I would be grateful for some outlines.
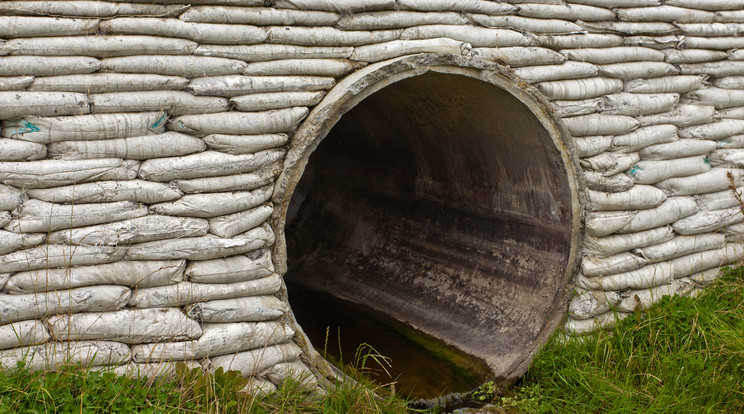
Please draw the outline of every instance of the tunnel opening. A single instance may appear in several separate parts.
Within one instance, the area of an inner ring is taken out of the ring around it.
[[[374,92],[343,107],[336,123],[328,123],[299,158],[291,200],[285,207],[286,283],[324,292],[384,313],[485,362],[496,377],[507,380],[523,374],[536,347],[557,326],[565,309],[567,283],[575,265],[577,228],[577,188],[565,149],[556,144],[556,131],[523,97],[514,96],[515,84],[483,81],[481,72],[427,70],[376,87]],[[295,304],[290,290],[289,300],[296,315]]]

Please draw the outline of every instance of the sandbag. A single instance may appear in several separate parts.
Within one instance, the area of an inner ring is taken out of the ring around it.
[[[556,115],[562,118],[583,115],[587,115],[599,112],[604,102],[602,97],[582,100],[569,100],[563,101],[555,100],[551,102]]]
[[[598,72],[597,67],[593,64],[581,62],[573,62],[569,61],[559,65],[554,65],[534,66],[518,68],[514,70],[515,74],[520,78],[531,83],[560,80],[586,78],[596,76]]]
[[[692,291],[693,285],[687,280],[674,280],[671,284],[643,290],[634,290],[626,293],[627,297],[618,303],[617,308],[620,312],[627,312],[631,313],[640,310],[644,311],[654,304],[659,302],[666,296],[685,295]]]
[[[633,79],[642,78],[651,78],[676,75],[680,72],[674,65],[662,62],[632,62],[630,63],[619,63],[603,65],[599,65],[599,74],[606,77],[617,78],[628,81]]]
[[[185,276],[190,282],[197,283],[230,283],[246,281],[269,276],[274,273],[274,267],[271,258],[271,254],[269,250],[257,250],[248,254],[216,259],[190,262],[185,272]]]
[[[96,285],[121,285],[134,288],[142,288],[169,285],[182,281],[186,264],[186,260],[173,260],[169,261],[122,261],[92,266],[81,266],[58,269],[43,269],[31,271],[24,271],[13,274],[1,291],[12,295],[59,291],[81,287]]]
[[[10,139],[0,139],[0,161],[29,161],[43,159],[47,157],[47,147],[41,144]]]
[[[54,232],[49,235],[49,242],[55,244],[88,245],[92,246],[105,245],[126,245],[164,239],[183,237],[197,237],[206,235],[210,226],[205,220],[194,218],[181,218],[165,216],[149,215],[144,217],[104,224]]]
[[[568,309],[569,315],[572,319],[579,320],[588,319],[594,316],[607,312],[618,303],[622,299],[617,292],[606,292],[591,290],[574,296],[571,301]]]
[[[715,11],[726,10],[740,10],[744,5],[744,1],[740,0],[665,0],[666,5],[667,4],[695,9]]]
[[[0,227],[3,227],[9,223],[11,219],[11,216],[10,212],[4,211],[0,211]]]
[[[474,47],[499,47],[522,46],[531,46],[536,44],[536,40],[529,37],[514,30],[502,29],[493,29],[481,27],[469,26],[433,25],[427,25],[408,28],[404,30],[400,35],[400,40],[417,40],[447,38],[462,42],[468,43]]]
[[[672,125],[657,125],[637,129],[629,134],[619,135],[612,138],[612,149],[628,152],[638,151],[651,145],[667,143],[677,141],[677,128]]]
[[[694,63],[686,64],[677,64],[682,74],[703,74],[715,77],[723,77],[740,75],[744,70],[744,61],[740,62],[734,61],[721,61],[717,62]]]
[[[322,90],[317,92],[288,92],[262,93],[232,97],[229,102],[233,104],[236,110],[249,112],[260,111],[265,111],[275,109],[280,109],[305,106],[309,107],[317,105],[322,100],[325,94]]]
[[[295,381],[301,390],[306,391],[316,391],[320,390],[317,379],[310,369],[299,359],[291,362],[284,362],[277,364],[270,368],[262,371],[260,375],[265,377],[279,387],[287,381]]]
[[[619,313],[612,311],[614,312],[607,312],[590,319],[580,320],[575,320],[569,317],[566,321],[563,328],[568,335],[580,335],[595,331],[599,329],[607,329],[612,327],[619,321],[628,316],[629,314]]]
[[[712,81],[713,85],[719,88],[730,89],[744,89],[744,76],[726,76],[728,77],[717,78]]]
[[[228,112],[224,113],[207,115],[188,115],[175,118],[168,126],[170,129],[182,132],[203,135],[216,134],[249,135],[289,132],[294,131],[302,120],[308,115],[309,109],[305,107],[294,107],[290,108],[251,113]]]
[[[247,64],[239,60],[216,57],[196,56],[168,56],[143,55],[137,56],[118,57],[103,59],[100,63],[100,71],[105,72],[112,72],[169,75],[187,78],[236,74],[242,73]]]
[[[273,207],[269,204],[262,205],[248,210],[209,219],[209,232],[218,236],[228,238],[247,231],[256,227],[264,223],[270,217],[273,212]]]
[[[637,248],[662,243],[672,239],[675,236],[671,227],[667,225],[660,227],[634,233],[601,237],[587,236],[585,239],[585,250],[587,254],[594,255],[601,257],[606,257],[614,255]]]
[[[292,45],[321,46],[357,46],[380,43],[398,39],[401,35],[402,30],[353,31],[345,31],[330,27],[273,26],[268,28],[268,43]]]
[[[20,162],[0,162],[0,182],[20,188],[46,188],[72,184],[89,181],[103,180],[106,176],[126,168],[125,163],[120,159],[101,159],[97,160],[81,160],[75,161],[47,160]],[[124,176],[130,176],[126,172]],[[118,179],[128,179],[122,177]]]
[[[212,193],[224,191],[240,191],[253,190],[274,183],[275,178],[281,173],[282,169],[281,162],[277,162],[258,169],[251,172],[233,175],[186,180],[175,180],[171,183],[179,188],[184,192],[189,194],[206,193]]]
[[[99,60],[91,57],[81,56],[63,56],[59,57],[37,56],[4,56],[0,58],[0,76],[15,76],[21,74],[35,76],[49,76],[60,75],[87,74],[97,71],[102,64]]]
[[[680,219],[687,217],[698,212],[698,207],[693,197],[670,197],[659,206],[653,209],[641,210],[634,214],[630,221],[617,231],[619,234],[632,233],[658,227],[675,222]]]
[[[293,92],[326,90],[334,87],[335,81],[332,77],[304,76],[258,76],[228,75],[226,76],[197,78],[190,82],[187,89],[196,95],[231,97],[255,93],[276,92]]]
[[[668,160],[646,160],[637,162],[628,174],[636,183],[643,184],[654,184],[669,178],[689,176],[706,172],[710,170],[711,166],[705,157],[697,156],[695,157],[683,158]]]
[[[614,211],[610,212],[590,212],[586,215],[585,226],[587,236],[599,237],[603,237],[616,232],[631,222],[631,221],[637,213],[637,211]]]
[[[728,52],[703,49],[683,49],[681,50],[673,49],[663,51],[665,55],[665,59],[666,63],[684,64],[707,62],[726,59],[728,56]],[[682,73],[686,73],[686,69],[682,69]],[[708,27],[712,25],[699,25]],[[691,25],[682,25],[686,27]],[[696,72],[698,73],[704,73],[706,72]]]
[[[303,10],[313,10],[332,11],[346,14],[354,12],[358,12],[374,10],[388,10],[393,8],[397,5],[395,0],[347,0],[343,1],[293,0],[276,0],[273,5],[278,8],[296,9]],[[260,3],[259,0],[254,3]]]
[[[268,75],[289,75],[322,76],[339,78],[354,70],[357,67],[352,62],[342,59],[287,59],[285,60],[262,62],[255,62],[248,64],[242,74],[247,76]]]
[[[21,234],[0,230],[0,254],[10,253],[25,248],[33,247],[38,245],[45,241],[45,234],[41,233],[33,234],[35,233],[25,233]]]
[[[122,138],[129,136],[139,136],[148,134],[163,133],[168,115],[160,112],[142,112],[144,113],[91,115],[51,118],[25,117],[19,120],[3,122],[2,136],[45,144],[71,140],[92,140]]]
[[[701,233],[706,233],[716,231],[727,226],[744,221],[744,215],[740,206],[720,210],[702,211],[673,223],[672,226],[677,234],[688,235],[701,235]]]
[[[642,126],[665,124],[670,124],[679,127],[684,127],[709,123],[713,122],[715,110],[714,106],[686,105],[678,105],[675,110],[665,113],[642,116],[636,117]]]
[[[14,76],[12,77],[0,77],[0,91],[5,91],[20,90],[25,89],[33,82],[34,78],[33,76]]]
[[[302,352],[300,348],[293,343],[286,343],[288,344],[276,345],[235,354],[215,357],[211,358],[209,362],[210,369],[216,369],[221,366],[225,371],[231,370],[240,371],[242,375],[246,377],[266,369],[278,363],[292,361],[298,358]]]
[[[11,55],[76,56],[106,57],[153,54],[158,55],[188,55],[195,51],[197,43],[187,40],[148,36],[102,36],[72,36],[45,38],[29,38],[9,40],[5,46],[9,50]]]
[[[700,37],[686,36],[681,44],[681,47],[691,49],[706,49],[723,50],[738,49],[744,47],[744,38],[738,36],[726,37]]]
[[[664,61],[664,54],[657,50],[650,48],[620,46],[622,47],[598,48],[568,49],[560,51],[571,60],[596,64],[606,64],[637,61]]]
[[[713,87],[709,88],[704,88],[693,91],[686,94],[685,98],[696,105],[712,105],[717,109],[721,109],[742,106],[744,106],[744,90],[739,90],[716,88]]]
[[[0,184],[0,210],[6,211],[15,210],[23,202],[28,198],[18,189]]]
[[[103,21],[98,27],[102,34],[113,35],[150,35],[165,38],[184,38],[198,43],[215,44],[244,44],[263,43],[268,37],[268,29],[254,26],[237,24],[209,24],[185,22],[176,18],[165,19],[161,18],[134,18],[120,17]]]
[[[129,303],[129,307],[138,308],[167,307],[180,306],[206,301],[275,294],[280,288],[282,283],[280,275],[273,275],[265,278],[241,282],[222,284],[198,284],[186,282],[182,282],[176,285],[139,289],[133,293]]]
[[[702,88],[707,76],[683,75],[677,76],[662,77],[647,79],[636,79],[626,82],[624,88],[626,92],[635,93],[685,93]]]
[[[96,203],[76,205],[67,205],[57,204],[31,199],[23,204],[20,213],[5,228],[11,231],[19,233],[38,232],[47,232],[91,225],[135,218],[144,216],[148,214],[147,207],[136,203],[126,201],[107,203]]]
[[[346,46],[342,47],[324,46],[317,47],[307,46],[264,44],[258,45],[200,45],[193,54],[200,56],[211,56],[227,58],[240,59],[248,62],[289,59],[310,58],[348,58],[356,48]]]
[[[607,193],[590,190],[587,191],[589,202],[589,209],[593,211],[632,210],[653,208],[659,206],[667,197],[663,191],[652,186],[640,185],[635,185],[626,192],[614,193]]]
[[[448,38],[438,38],[434,39],[410,40],[398,40],[377,44],[355,47],[346,57],[353,61],[370,62],[374,62],[386,60],[401,56],[422,53],[436,53],[460,55],[471,53],[472,48],[471,44]]]
[[[744,107],[738,107],[736,108],[730,108],[717,111],[715,115],[717,118],[726,119],[737,119],[744,120]],[[726,139],[733,138],[730,137]]]
[[[0,91],[0,120],[4,120],[17,118],[28,115],[45,116],[59,116],[81,114],[87,114],[90,110],[87,96],[79,93],[65,92],[5,91]]]
[[[12,322],[44,317],[57,314],[117,310],[123,308],[132,293],[128,287],[105,285],[50,292],[19,295],[12,295],[0,294],[0,324],[6,324]]]
[[[589,157],[600,154],[611,149],[613,138],[609,136],[591,136],[589,137],[573,138],[574,148],[580,158]]]
[[[608,21],[604,22],[580,22],[580,24],[586,31],[597,33],[611,33],[625,35],[666,35],[678,32],[679,30],[677,27],[669,23],[655,22],[623,22]],[[626,42],[626,46],[648,46],[646,45]]]
[[[607,8],[626,7],[647,7],[661,5],[662,0],[571,0],[571,3],[588,5]]]
[[[666,285],[672,282],[674,275],[674,267],[668,263],[657,263],[648,265],[633,271],[608,276],[593,278],[584,278],[578,283],[589,289],[600,289],[606,291],[616,291],[630,289],[644,289],[657,286]]]
[[[254,296],[250,297],[209,301],[186,306],[185,311],[189,316],[205,323],[225,323],[263,321],[275,320],[281,318],[285,313],[289,311],[289,306],[284,302],[272,296]]]
[[[230,106],[227,99],[219,97],[196,96],[184,91],[162,90],[158,91],[123,92],[95,94],[89,95],[92,113],[106,113],[152,111],[165,111],[174,116],[190,114],[204,114],[227,111]]]
[[[677,177],[668,179],[655,184],[655,186],[662,189],[669,195],[682,196],[709,193],[727,189],[731,183],[728,178],[728,174],[732,175],[735,185],[738,186],[744,185],[744,177],[740,171],[720,168],[714,168],[707,172],[687,177]]]
[[[518,6],[518,14],[522,16],[541,18],[555,18],[571,20],[594,21],[615,20],[615,14],[611,11],[601,7],[597,7],[573,4],[569,5],[561,4],[546,4],[530,3],[524,2]]]
[[[700,287],[704,287],[709,286],[715,282],[719,277],[721,273],[720,269],[711,269],[693,274],[689,278],[696,286]]]
[[[188,83],[188,79],[181,77],[156,75],[152,74],[130,74],[96,73],[95,74],[67,75],[36,78],[27,90],[34,91],[65,91],[87,93],[122,92],[148,90],[176,90],[185,89]]]
[[[244,211],[256,207],[270,199],[273,193],[273,186],[269,185],[252,191],[196,194],[188,194],[175,201],[155,204],[150,206],[151,213],[179,216],[211,218]]]
[[[126,250],[108,246],[92,247],[82,246],[74,247],[62,245],[44,245],[14,252],[0,256],[0,273],[14,272],[40,269],[99,264],[114,262],[123,258]]]
[[[147,242],[134,245],[127,250],[127,260],[163,260],[176,259],[205,260],[247,253],[267,246],[274,243],[274,233],[268,225],[264,225],[232,238],[222,238],[212,235],[205,236]]]
[[[267,322],[245,323],[206,324],[199,330],[204,332],[198,339],[186,342],[173,342],[184,339],[168,338],[168,342],[162,341],[164,343],[137,345],[132,347],[133,361],[140,362],[184,360],[191,360],[230,354],[287,342],[291,339],[295,331],[291,328],[277,322]],[[198,327],[198,323],[192,322]]]
[[[172,132],[167,132],[162,134],[104,140],[88,141],[68,141],[49,144],[49,156],[54,159],[82,159],[105,158],[121,158],[139,160],[144,160],[156,158],[183,156],[203,151],[207,146],[201,139],[188,135]]]
[[[42,344],[50,340],[50,336],[42,322],[38,320],[27,320],[0,326],[0,349],[16,348],[17,347]]]
[[[744,150],[738,149],[720,149],[711,152],[708,156],[708,159],[713,167],[740,167],[744,166]]]
[[[646,115],[670,111],[675,107],[679,100],[679,94],[674,93],[662,94],[646,94],[624,93],[617,93],[604,97],[605,104],[602,109],[602,113],[635,116]]]
[[[723,247],[726,241],[724,236],[720,234],[701,234],[694,236],[678,236],[672,239],[662,243],[634,249],[633,253],[642,257],[653,263],[665,261],[689,254]]]
[[[575,34],[573,35],[541,35],[537,36],[538,40],[540,46],[550,48],[556,50],[580,48],[605,48],[621,46],[624,44],[623,37],[612,34]]]
[[[555,19],[539,19],[517,16],[492,16],[480,14],[475,14],[470,16],[474,21],[483,26],[491,28],[503,28],[516,30],[522,32],[526,32],[540,34],[567,34],[580,33],[584,32],[582,27],[574,23],[563,20]]]
[[[744,247],[739,243],[727,243],[724,247],[714,250],[710,250],[674,259],[668,262],[674,269],[674,278],[680,278],[687,277],[696,273],[734,263],[744,257]]]
[[[429,12],[446,11],[455,11],[467,13],[483,13],[491,15],[506,14],[512,14],[516,12],[517,8],[511,4],[495,2],[485,2],[477,0],[398,0],[397,2],[401,9],[406,10],[416,10]]]
[[[635,165],[640,159],[638,153],[629,153],[629,154],[618,152],[606,152],[592,157],[581,159],[580,164],[584,169],[596,171],[605,176],[612,176],[628,169]]]
[[[246,24],[254,25],[301,26],[332,26],[339,22],[340,16],[336,13],[320,11],[281,9],[270,7],[235,7],[211,6],[193,6],[178,16],[180,20],[190,22],[211,23]]]
[[[660,50],[675,48],[679,46],[684,37],[674,34],[676,35],[656,36],[624,36],[624,44],[630,46],[641,46],[648,47]],[[671,27],[669,24],[665,27]]]
[[[685,158],[707,154],[716,149],[717,145],[712,141],[693,139],[682,139],[674,142],[654,145],[641,149],[639,152],[642,160],[668,160],[672,159]]]
[[[46,344],[0,351],[0,365],[9,370],[16,369],[19,362],[23,362],[26,368],[32,371],[39,370],[50,370],[63,365],[77,364],[86,367],[122,364],[132,359],[129,347],[122,343],[103,341],[79,341],[75,342],[50,342]]]
[[[536,84],[537,89],[552,99],[580,100],[593,98],[617,92],[623,88],[623,83],[621,80],[597,77],[597,78],[578,79],[543,82]]]
[[[679,129],[678,132],[680,138],[687,138],[708,139],[715,140],[724,139],[734,135],[743,134],[744,132],[744,120],[730,119],[724,119],[709,124],[693,126]]]
[[[648,264],[648,260],[642,257],[633,254],[629,252],[625,252],[604,258],[600,258],[595,256],[582,257],[581,268],[582,273],[587,277],[591,277],[608,275],[636,270]]]
[[[163,182],[178,179],[185,179],[215,176],[222,176],[250,172],[284,157],[284,151],[278,150],[267,150],[251,154],[233,155],[215,151],[207,151],[182,157],[155,159],[144,161],[139,169],[139,176],[146,180]]]
[[[82,17],[109,17],[130,15],[135,16],[166,16],[183,11],[184,5],[171,5],[139,4],[92,1],[3,1],[0,5],[0,14],[17,15],[71,16]]]
[[[482,59],[513,67],[518,67],[548,64],[563,64],[567,59],[561,54],[546,48],[534,47],[505,47],[503,48],[474,48],[472,51],[473,56]]]
[[[668,5],[661,6],[630,8],[624,8],[616,9],[617,16],[620,20],[627,21],[664,22],[687,23],[710,23],[715,21],[715,14],[711,12],[696,10]]]
[[[718,210],[738,206],[741,204],[737,199],[736,194],[741,198],[744,194],[741,189],[734,190],[728,189],[723,191],[698,195],[696,198],[699,206],[701,210]]]
[[[177,189],[165,184],[139,180],[129,181],[103,181],[44,189],[30,189],[26,191],[32,198],[54,203],[100,203],[126,201],[150,204],[178,199],[184,194]]]
[[[621,173],[608,177],[598,172],[590,171],[585,171],[584,176],[587,187],[592,190],[610,192],[621,192],[630,189],[634,184],[632,179],[625,173]]]
[[[573,136],[616,135],[627,134],[638,128],[640,124],[636,119],[628,116],[599,114],[594,114],[562,119],[564,124]]]
[[[56,341],[104,340],[135,344],[153,342],[180,341],[199,338],[202,334],[202,329],[198,323],[184,314],[180,309],[172,308],[160,309],[127,309],[111,312],[90,312],[77,314],[52,316],[46,321],[52,335]]]
[[[376,12],[360,13],[342,16],[335,22],[335,26],[343,30],[370,30],[389,29],[436,24],[468,24],[468,20],[461,14],[454,12],[428,12],[402,11],[380,11]],[[281,25],[288,23],[277,23]],[[297,25],[293,23],[288,24]]]

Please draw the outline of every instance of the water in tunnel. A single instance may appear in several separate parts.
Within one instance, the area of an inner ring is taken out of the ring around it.
[[[286,212],[287,281],[371,307],[417,328],[486,362],[495,374],[506,377],[521,369],[546,326],[554,328],[561,315],[559,298],[564,292],[574,233],[572,198],[564,164],[548,130],[528,106],[504,89],[478,79],[452,74],[430,72],[398,81],[365,98],[340,118],[310,157]]]

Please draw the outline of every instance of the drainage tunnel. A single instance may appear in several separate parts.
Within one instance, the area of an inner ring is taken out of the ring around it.
[[[565,286],[570,276],[575,247],[577,206],[571,173],[544,116],[536,116],[534,102],[524,102],[501,86],[462,74],[429,72],[399,80],[374,92],[345,112],[311,153],[287,207],[285,228],[288,270],[287,279],[380,310],[487,362],[497,376],[509,378],[523,373],[538,341],[551,332],[562,318],[565,306]]]

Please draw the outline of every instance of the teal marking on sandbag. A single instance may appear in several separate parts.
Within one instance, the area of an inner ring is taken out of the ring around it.
[[[629,173],[629,175],[633,176],[634,175],[640,170],[642,170],[642,168],[637,165],[634,165],[631,169]]]
[[[17,133],[23,133],[40,132],[40,128],[29,122],[25,120],[22,120],[21,123],[22,127],[18,129]]]
[[[157,128],[168,119],[168,115],[169,114],[165,113],[149,128],[153,129]]]
[[[706,155],[703,160],[705,164],[706,164],[712,167],[711,163],[708,157]]]

